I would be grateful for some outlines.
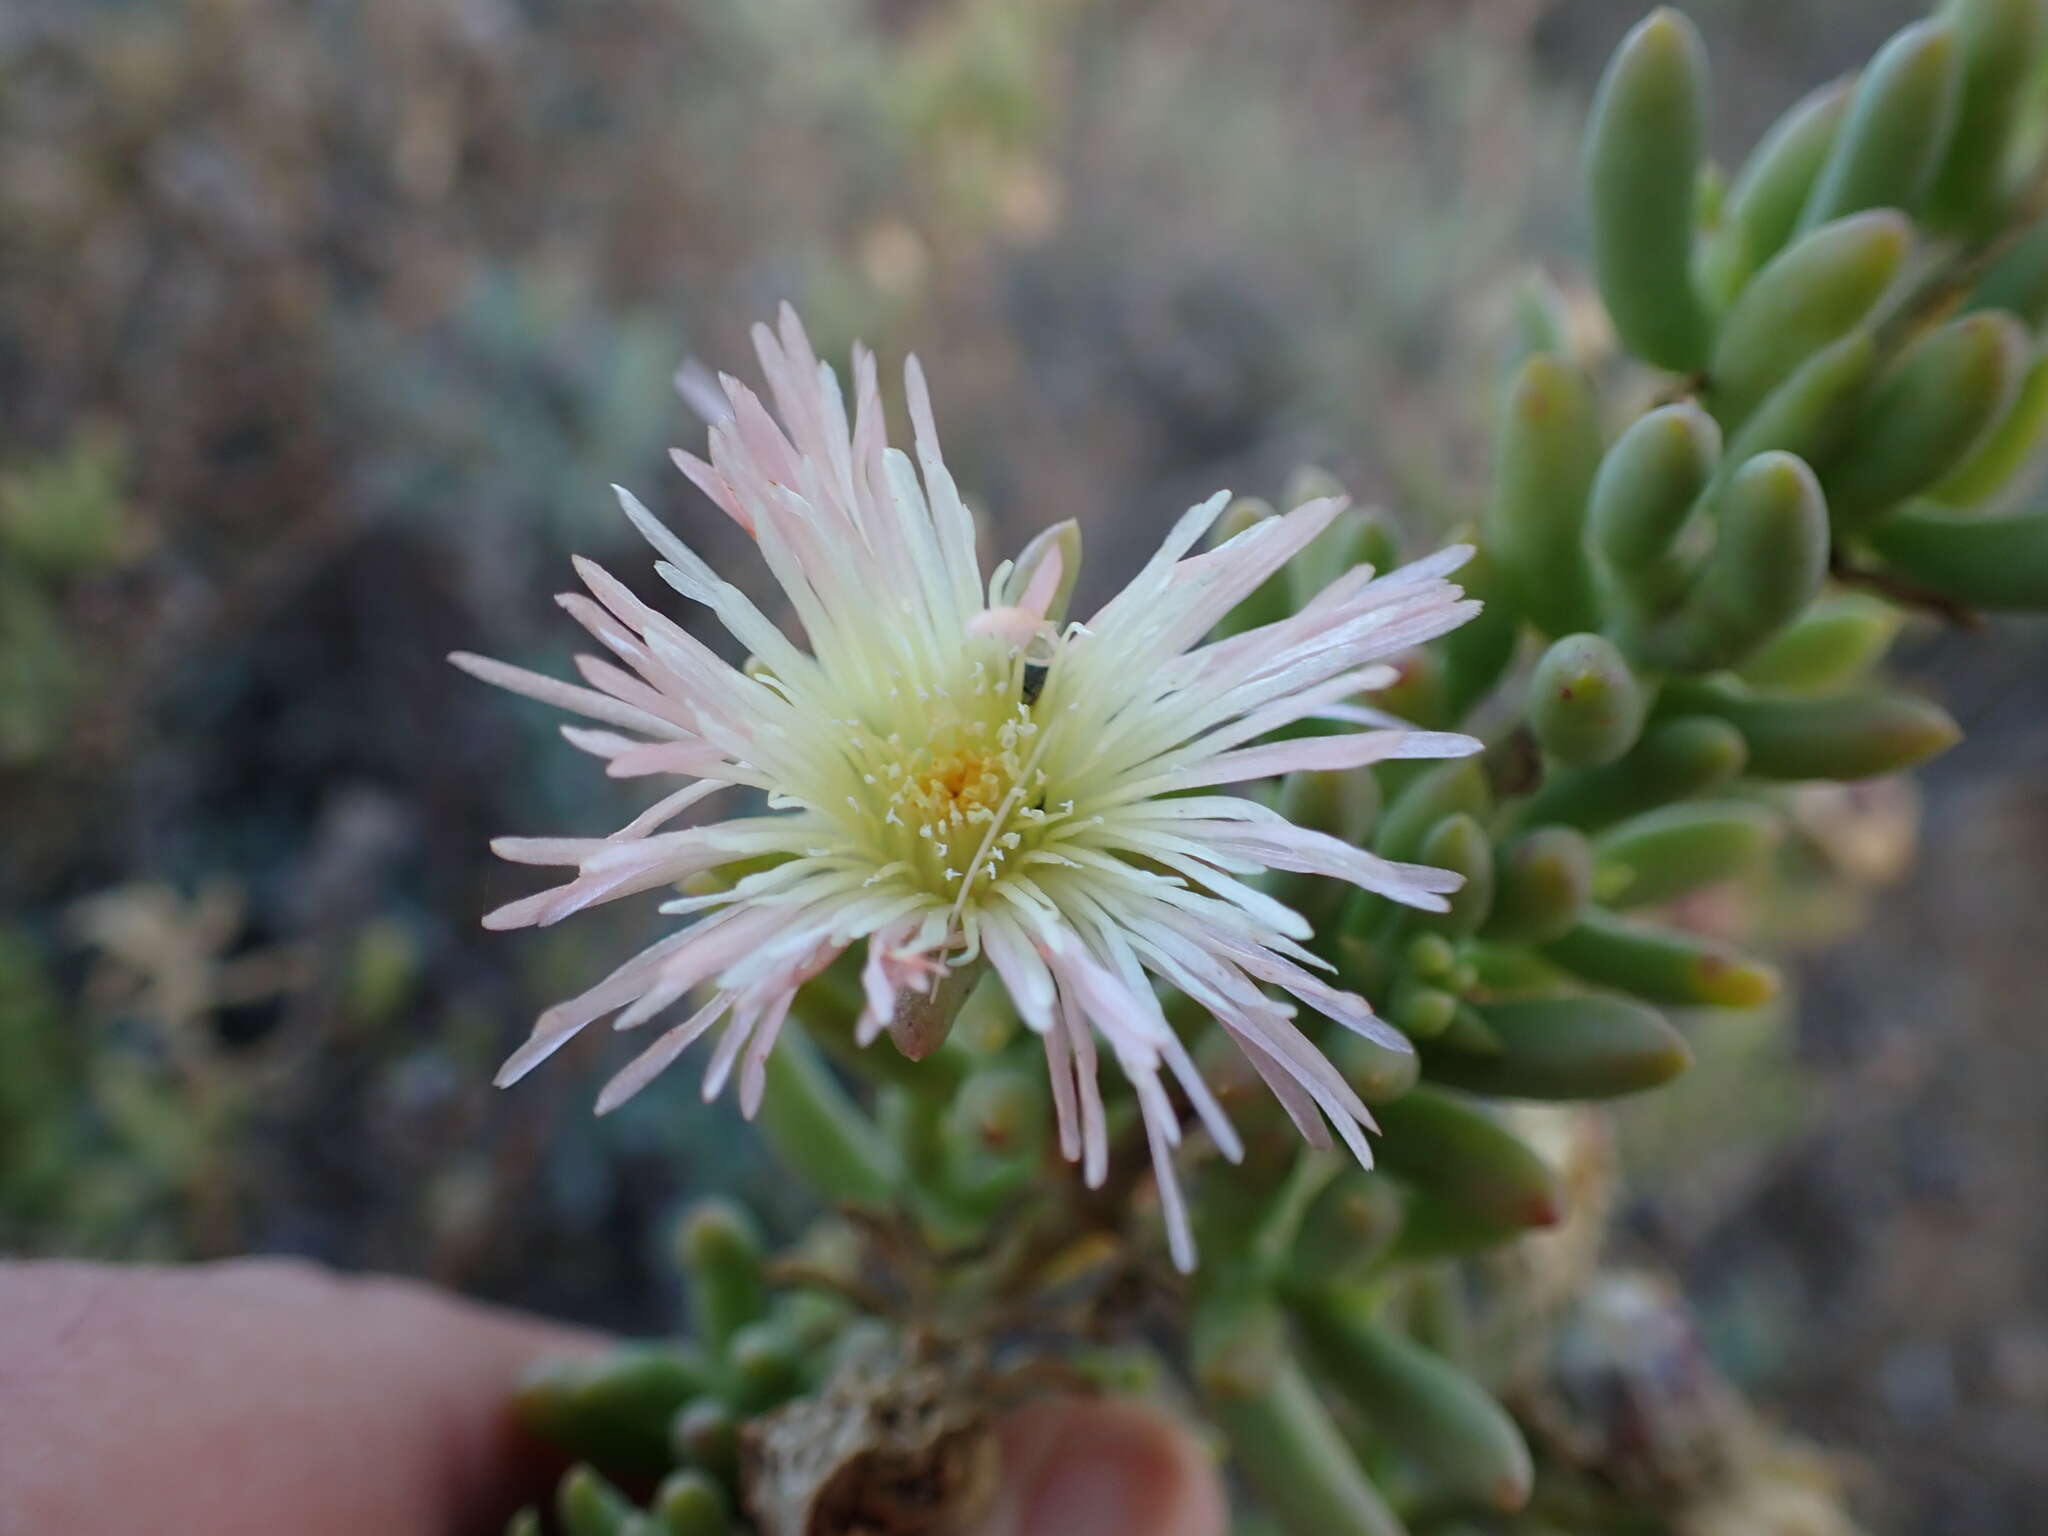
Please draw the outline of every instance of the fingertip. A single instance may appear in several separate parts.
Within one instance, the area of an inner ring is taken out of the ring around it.
[[[998,1430],[1003,1459],[998,1503],[976,1536],[1225,1536],[1228,1506],[1213,1460],[1191,1432],[1155,1410],[1136,1402],[1071,1398],[1042,1399],[1009,1415]]]

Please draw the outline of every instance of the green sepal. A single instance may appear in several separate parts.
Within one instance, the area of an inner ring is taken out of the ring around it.
[[[1542,1100],[1602,1099],[1635,1093],[1663,1085],[1691,1063],[1691,1051],[1681,1036],[1656,1012],[1638,1003],[1610,995],[1591,995],[1525,999],[1479,1004],[1476,1009],[1501,1049],[1493,1054],[1467,1053],[1435,1046],[1424,1052],[1424,1076],[1431,1080],[1484,1095]]]
[[[2000,515],[1957,515],[1923,504],[1901,509],[1879,523],[1866,536],[1871,547],[1895,570],[1948,599],[1988,610],[2048,611],[2048,509]]]
[[[1721,718],[1667,719],[1652,722],[1635,748],[1617,763],[1557,776],[1548,782],[1526,803],[1521,818],[1525,823],[1557,823],[1592,831],[1655,807],[1711,791],[1739,776],[1747,763],[1748,747],[1740,731]],[[1676,715],[1670,686],[1660,694],[1660,705],[1670,714]],[[1497,911],[1506,900],[1497,895]]]
[[[1807,231],[1867,209],[1884,208],[1912,212],[1918,207],[1948,149],[1956,124],[1961,67],[1954,28],[1925,20],[1900,30],[1875,56],[1859,82],[1846,117],[1801,216],[1800,228]]]
[[[1684,374],[1706,363],[1711,324],[1691,282],[1696,188],[1703,151],[1708,89],[1706,53],[1695,27],[1678,12],[1661,8],[1636,26],[1617,48],[1598,87],[1586,135],[1585,165],[1595,275],[1621,342],[1644,361]]]
[[[1762,268],[1728,312],[1720,331],[1710,372],[1709,403],[1725,428],[1742,423],[1770,393],[1817,354],[1856,331],[1885,298],[1899,274],[1912,243],[1911,225],[1901,214],[1890,210],[1873,210],[1848,217],[1803,235]],[[1730,455],[1753,453],[1751,445],[1730,443]],[[1773,442],[1763,445],[1793,448],[1794,444]]]
[[[1754,273],[1790,240],[1845,117],[1854,90],[1853,81],[1837,81],[1805,96],[1777,120],[1746,161],[1724,202],[1722,220],[1701,258],[1701,284],[1712,301],[1725,310]]]
[[[1574,926],[1590,899],[1593,880],[1592,855],[1582,832],[1563,826],[1540,826],[1520,835],[1504,846],[1496,864],[1494,900],[1483,933],[1495,942],[1538,943],[1561,935]]]
[[[1899,612],[1889,604],[1862,592],[1838,592],[1823,595],[1797,621],[1781,632],[1740,668],[1740,677],[1751,686],[1786,693],[1814,694],[1831,691],[1865,674],[1888,649],[1902,622]]]
[[[1627,752],[1638,738],[1649,705],[1644,687],[1614,644],[1598,634],[1570,634],[1556,641],[1541,657],[1531,677],[1527,698],[1527,719],[1539,745],[1560,763],[1581,767],[1613,762]]]
[[[1582,535],[1588,496],[1602,453],[1601,432],[1591,386],[1579,370],[1554,354],[1538,354],[1526,362],[1509,389],[1496,442],[1493,491],[1486,512],[1484,537],[1512,607],[1546,633],[1559,634],[1592,627],[1599,611]]]
[[[1955,722],[1935,704],[1911,695],[1879,690],[1864,690],[1816,699],[1755,694],[1732,682],[1688,680],[1668,685],[1661,703],[1679,713],[1716,715],[1740,731],[1748,751],[1747,772],[1757,777],[1784,781],[1820,780],[1848,781],[1901,771],[1944,752],[1961,737]]]
[[[1842,446],[1823,476],[1829,512],[1838,531],[1860,529],[1877,513],[1921,493],[1963,462],[2009,410],[2030,355],[2026,334],[2016,319],[2000,312],[1978,312],[1921,335],[1875,385],[1862,404]]]
[[[1319,1374],[1362,1414],[1371,1428],[1428,1470],[1453,1497],[1506,1513],[1520,1509],[1529,1499],[1534,1477],[1530,1452],[1513,1420],[1484,1388],[1455,1366],[1402,1333],[1375,1320],[1370,1295],[1349,1290],[1303,1298],[1294,1309]]]
[[[1652,811],[1608,831],[1595,842],[1595,889],[1603,904],[1617,908],[1665,902],[1707,884],[1750,873],[1762,866],[1782,835],[1782,819],[1767,807],[1752,801],[1690,801]]]

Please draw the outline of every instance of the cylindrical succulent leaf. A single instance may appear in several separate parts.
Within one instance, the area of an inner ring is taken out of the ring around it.
[[[725,1536],[734,1529],[726,1494],[720,1484],[704,1472],[694,1469],[685,1469],[669,1475],[658,1488],[651,1509],[657,1536]]]
[[[1904,508],[1880,522],[1868,535],[1869,543],[1893,569],[1949,599],[1980,608],[2021,611],[2048,611],[2048,511],[2028,511],[1996,516],[1960,515],[1923,504]]]
[[[1530,1452],[1513,1420],[1484,1388],[1455,1366],[1398,1331],[1374,1320],[1371,1293],[1350,1291],[1303,1298],[1295,1310],[1320,1374],[1361,1413],[1371,1428],[1430,1471],[1451,1496],[1505,1512],[1522,1508],[1534,1483]]]
[[[1845,119],[1801,216],[1801,228],[1809,230],[1873,207],[1915,211],[1946,154],[1955,127],[1961,70],[1954,28],[1927,20],[1902,29],[1877,54],[1859,82]]]
[[[1771,450],[1794,453],[1810,464],[1830,461],[1848,432],[1867,387],[1877,371],[1879,352],[1873,333],[1861,328],[1816,352],[1765,397],[1735,434],[1724,464],[1741,465]]]
[[[1576,633],[1556,641],[1538,662],[1529,685],[1527,714],[1538,743],[1559,762],[1573,766],[1591,766],[1613,762],[1629,750],[1639,736],[1647,706],[1645,691],[1619,650],[1601,635]]]
[[[739,1206],[725,1200],[706,1200],[685,1216],[680,1235],[682,1258],[688,1279],[695,1337],[708,1348],[722,1353],[740,1328],[761,1318],[766,1312],[762,1241],[752,1217]]]
[[[871,1118],[838,1083],[801,1027],[787,1028],[766,1063],[766,1084],[758,1122],[778,1154],[825,1198],[840,1204],[875,1208],[888,1204],[900,1177],[890,1149]]]
[[[1621,990],[1641,999],[1673,1007],[1758,1007],[1776,995],[1779,983],[1776,971],[1715,940],[1679,930],[1626,920],[1596,907],[1569,934],[1542,947],[1546,957],[1587,981]]]
[[[1711,366],[1709,401],[1725,428],[1741,423],[1772,391],[1818,353],[1854,332],[1883,300],[1899,274],[1912,242],[1911,226],[1903,216],[1892,210],[1874,210],[1849,216],[1803,235],[1762,268],[1731,308],[1721,328]],[[1731,446],[1731,452],[1751,453],[1750,445]]]
[[[1560,936],[1575,926],[1591,895],[1593,880],[1592,856],[1583,833],[1566,826],[1542,826],[1521,835],[1502,848],[1495,870],[1495,897],[1484,932],[1489,939],[1502,942],[1538,943]]]
[[[1729,682],[1688,681],[1668,685],[1664,698],[1672,708],[1689,713],[1712,713],[1736,727],[1748,748],[1747,771],[1756,777],[1788,781],[1817,780],[1849,781],[1900,771],[1943,752],[1961,737],[1955,722],[1935,704],[1909,694],[1869,689],[1818,699],[1779,697],[1755,693]]]
[[[1839,81],[1814,91],[1799,101],[1772,126],[1745,163],[1725,201],[1720,226],[1702,261],[1702,283],[1711,298],[1723,309],[1735,299],[1752,275],[1791,239],[1837,135],[1853,94],[1853,81]]]
[[[1828,507],[1814,474],[1800,458],[1775,450],[1745,462],[1715,498],[1716,539],[1712,553],[1678,615],[1644,641],[1647,659],[1675,670],[1712,670],[1737,665],[1797,616],[1817,594],[1827,573],[1829,553]]]
[[[2048,320],[2048,217],[2043,218],[2028,229],[1991,267],[1978,284],[1968,305],[1972,310],[2003,310],[2017,315],[2032,330],[2038,331]]]
[[[639,1513],[635,1506],[592,1467],[580,1465],[570,1469],[557,1488],[556,1511],[564,1536],[629,1536]]]
[[[1621,342],[1645,361],[1679,372],[1694,372],[1706,362],[1711,324],[1692,284],[1694,190],[1703,152],[1708,86],[1705,50],[1694,26],[1675,10],[1659,9],[1632,30],[1617,49],[1598,88],[1586,137],[1586,173],[1595,275]]]
[[[1419,1074],[1419,1062],[1412,1049],[1396,1049],[1383,1042],[1344,1029],[1328,1039],[1326,1053],[1346,1082],[1369,1104],[1381,1103],[1398,1097],[1412,1088]]]
[[[1957,30],[1960,53],[1960,91],[1953,132],[1925,199],[1925,217],[1934,227],[1965,233],[1978,232],[2002,210],[2005,189],[2002,183],[2013,128],[2029,71],[2039,58],[2043,16],[2038,0],[1951,0],[1943,16]]]
[[[1473,1092],[1501,1097],[1547,1100],[1602,1099],[1644,1091],[1669,1081],[1690,1065],[1691,1053],[1683,1038],[1656,1012],[1638,1003],[1606,994],[1497,1001],[1476,1008],[1500,1050],[1485,1054],[1458,1051],[1441,1042],[1424,1053],[1425,1077]]]
[[[1969,507],[1993,501],[2022,471],[2038,463],[2044,443],[2048,443],[2048,358],[2037,358],[2028,370],[2005,416],[1963,461],[1927,492],[1928,499],[1947,505]]]
[[[1455,871],[1464,877],[1464,885],[1448,897],[1449,907],[1444,914],[1420,914],[1416,921],[1450,934],[1467,935],[1477,930],[1486,919],[1494,897],[1493,844],[1477,820],[1467,813],[1455,813],[1439,822],[1424,841],[1419,861],[1433,867]]]
[[[1314,1199],[1297,1234],[1290,1262],[1290,1284],[1297,1289],[1319,1289],[1356,1283],[1368,1277],[1390,1251],[1401,1230],[1404,1208],[1402,1193],[1392,1179],[1351,1166],[1338,1172]]]
[[[1383,1137],[1378,1145],[1379,1167],[1492,1227],[1518,1230],[1551,1226],[1564,1217],[1564,1193],[1553,1169],[1474,1100],[1425,1085],[1376,1111]]]
[[[1618,438],[1602,460],[1590,497],[1589,532],[1603,586],[1628,610],[1650,618],[1679,600],[1691,573],[1674,548],[1718,460],[1722,434],[1708,413],[1690,401],[1657,408],[1641,416]]]
[[[1782,819],[1767,807],[1751,801],[1691,801],[1665,807],[1628,821],[1602,835],[1594,844],[1596,857],[1595,888],[1604,904],[1616,908],[1664,902],[1706,884],[1752,872],[1761,866],[1780,839]]]
[[[1582,535],[1589,492],[1602,455],[1601,433],[1591,387],[1579,370],[1553,354],[1540,354],[1525,363],[1508,393],[1496,446],[1493,489],[1485,524],[1485,539],[1513,607],[1547,633],[1559,634],[1589,627],[1597,618],[1597,604]]]
[[[1415,777],[1390,802],[1376,829],[1374,850],[1391,859],[1411,861],[1417,857],[1427,836],[1444,817],[1462,812],[1482,819],[1491,811],[1492,799],[1483,768],[1476,758],[1464,758],[1433,767]]]
[[[1468,597],[1478,599],[1484,605],[1478,615],[1457,627],[1438,644],[1444,662],[1443,677],[1444,705],[1448,724],[1455,724],[1499,683],[1514,657],[1521,623],[1490,553],[1481,545],[1456,577]]]
[[[1874,514],[1919,494],[1961,463],[2005,416],[2022,377],[2029,353],[2027,338],[2017,319],[1999,312],[1978,312],[1918,337],[1870,392],[1834,461],[1824,475],[1829,510],[1838,531],[1863,527]]]
[[[1785,693],[1813,694],[1831,691],[1863,675],[1884,655],[1901,625],[1899,610],[1867,593],[1839,592],[1822,596],[1801,617],[1775,637],[1740,668],[1741,679],[1755,687]]]
[[[666,1466],[670,1458],[669,1427],[678,1408],[713,1391],[716,1372],[693,1345],[636,1344],[601,1355],[541,1362],[523,1378],[514,1396],[514,1411],[521,1423],[561,1451],[625,1472],[651,1472]]]
[[[1634,750],[1614,764],[1557,776],[1545,784],[1527,804],[1522,819],[1528,823],[1555,822],[1591,831],[1655,807],[1711,791],[1740,775],[1747,761],[1748,746],[1738,729],[1718,717],[1653,721]],[[1496,912],[1507,904],[1508,881],[1504,873],[1497,881]]]
[[[700,1468],[723,1478],[730,1478],[736,1470],[738,1450],[738,1421],[732,1409],[721,1397],[704,1396],[684,1404],[671,1419],[670,1436],[674,1453],[685,1465]]]

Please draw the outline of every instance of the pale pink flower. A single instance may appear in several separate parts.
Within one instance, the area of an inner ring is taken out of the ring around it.
[[[1329,525],[1342,502],[1318,499],[1195,554],[1227,498],[1221,493],[1182,516],[1135,579],[1085,623],[1057,623],[1079,559],[1074,525],[1050,528],[983,582],[973,522],[941,458],[928,393],[915,359],[905,368],[915,459],[887,445],[873,356],[855,348],[851,423],[838,380],[785,306],[778,329],[754,333],[776,411],[729,377],[706,461],[676,452],[682,472],[755,539],[807,642],[795,641],[622,489],[617,495],[671,587],[715,616],[753,658],[736,669],[592,562],[576,562],[588,591],[559,599],[616,659],[578,658],[585,688],[470,655],[454,659],[473,675],[596,721],[563,731],[617,776],[661,775],[688,781],[610,838],[506,838],[493,845],[509,861],[573,868],[571,879],[490,913],[488,928],[546,925],[595,904],[754,860],[728,890],[670,900],[662,911],[694,918],[585,992],[548,1010],[497,1078],[509,1085],[599,1017],[632,1029],[693,997],[698,1003],[606,1086],[599,1110],[612,1108],[715,1028],[705,1097],[735,1075],[746,1114],[760,1103],[766,1063],[798,989],[849,946],[864,943],[862,1041],[874,1040],[900,1005],[963,964],[991,963],[1048,1059],[1061,1148],[1096,1183],[1106,1174],[1107,1132],[1097,1077],[1098,1040],[1116,1060],[1141,1109],[1176,1262],[1194,1262],[1172,1160],[1182,1127],[1164,1079],[1171,1076],[1218,1149],[1235,1159],[1242,1149],[1154,995],[1156,978],[1212,1013],[1314,1144],[1329,1144],[1324,1119],[1365,1163],[1370,1113],[1269,988],[1374,1039],[1405,1046],[1360,997],[1319,979],[1305,920],[1249,883],[1267,869],[1328,875],[1423,910],[1441,910],[1457,875],[1382,859],[1223,789],[1289,772],[1472,753],[1471,737],[1413,729],[1354,700],[1394,679],[1384,659],[1443,634],[1477,611],[1445,578],[1468,554],[1452,548],[1383,577],[1352,569],[1286,620],[1203,644],[1218,621]],[[696,802],[734,785],[765,792],[765,813],[663,831]],[[1363,726],[1348,734],[1270,741],[1275,730],[1311,717]]]

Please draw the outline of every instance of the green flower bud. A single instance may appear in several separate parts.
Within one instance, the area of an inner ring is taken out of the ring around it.
[[[762,1243],[752,1217],[739,1206],[725,1200],[708,1200],[697,1205],[685,1218],[680,1235],[682,1259],[689,1282],[695,1335],[706,1347],[722,1353],[740,1328],[761,1318],[766,1312]]]
[[[1418,775],[1394,797],[1378,825],[1374,842],[1375,851],[1388,858],[1412,862],[1417,857],[1425,839],[1443,817],[1461,812],[1483,819],[1491,811],[1491,794],[1478,759],[1469,757],[1441,764]]]
[[[1320,1396],[1286,1346],[1276,1323],[1263,1350],[1268,1360],[1253,1386],[1234,1373],[1218,1373],[1213,1362],[1197,1357],[1196,1370],[1212,1412],[1243,1472],[1290,1536],[1405,1536],[1405,1527],[1363,1472]]]
[[[1467,1098],[1425,1085],[1376,1111],[1382,1134],[1377,1150],[1380,1168],[1484,1224],[1506,1231],[1552,1226],[1563,1218],[1565,1195],[1551,1166],[1498,1123],[1482,1106]]]
[[[522,1381],[514,1395],[514,1412],[523,1425],[564,1452],[623,1470],[654,1471],[669,1463],[668,1424],[680,1406],[713,1390],[713,1370],[691,1345],[637,1344],[622,1347],[603,1355],[540,1362]]]
[[[1588,495],[1601,458],[1601,432],[1590,385],[1578,370],[1552,354],[1531,357],[1511,386],[1497,438],[1493,490],[1485,521],[1485,539],[1513,607],[1543,630],[1555,635],[1589,627],[1598,615],[1591,572],[1581,536]]]
[[[1823,596],[1799,619],[1772,640],[1740,669],[1743,680],[1751,685],[1780,692],[1810,694],[1831,691],[1863,674],[1883,656],[1901,624],[1900,614],[1888,604],[1865,593],[1843,592]]]
[[[1574,634],[1556,641],[1537,664],[1529,685],[1527,718],[1539,744],[1558,761],[1575,767],[1611,763],[1629,750],[1639,735],[1647,706],[1644,690],[1614,644],[1596,634]]]
[[[1682,1037],[1656,1012],[1627,999],[1598,994],[1508,1001],[1478,1005],[1478,1011],[1501,1047],[1497,1054],[1479,1055],[1435,1047],[1424,1054],[1424,1074],[1430,1080],[1492,1096],[1546,1100],[1600,1099],[1639,1092],[1665,1083],[1689,1066],[1692,1054]]]
[[[2002,310],[2018,315],[2030,329],[2038,331],[2048,320],[2048,218],[2042,218],[1994,264],[1979,283],[1969,303],[1970,310]]]
[[[1403,1198],[1393,1181],[1382,1175],[1349,1166],[1337,1174],[1314,1199],[1301,1225],[1290,1260],[1290,1282],[1301,1290],[1353,1284],[1366,1279],[1391,1249],[1402,1228]]]
[[[2044,442],[2048,442],[2048,358],[2038,358],[2028,370],[2006,415],[1962,462],[1927,493],[1933,502],[1968,507],[1990,502],[2021,472],[2038,461]]]
[[[1466,884],[1448,897],[1449,909],[1441,914],[1419,915],[1417,922],[1460,937],[1475,932],[1485,920],[1493,899],[1494,885],[1493,849],[1487,834],[1470,814],[1457,813],[1440,821],[1425,840],[1419,862],[1463,874]]]
[[[1502,850],[1496,874],[1496,895],[1484,931],[1488,938],[1500,942],[1538,943],[1561,935],[1573,928],[1591,896],[1592,860],[1584,835],[1569,827],[1545,825],[1517,837]]]
[[[1800,229],[1808,230],[1873,207],[1915,210],[1947,151],[1955,127],[1961,70],[1954,29],[1934,22],[1921,22],[1901,30],[1880,50],[1861,79],[1843,125],[1803,212]]]
[[[1953,720],[1935,704],[1906,694],[1867,690],[1823,699],[1783,698],[1752,694],[1728,683],[1687,681],[1667,687],[1666,696],[1672,706],[1688,713],[1714,713],[1739,730],[1748,748],[1748,772],[1760,778],[1784,780],[1853,780],[1901,771],[1945,751],[1961,737]]]
[[[1526,1504],[1534,1482],[1531,1456],[1515,1423],[1487,1391],[1456,1367],[1399,1332],[1374,1321],[1370,1296],[1352,1291],[1306,1298],[1296,1312],[1321,1375],[1364,1416],[1370,1427],[1441,1480],[1449,1494],[1507,1513]]]
[[[1829,510],[1838,529],[1860,529],[1875,513],[1920,493],[1962,462],[2007,413],[2025,369],[2029,350],[2025,332],[2014,318],[1994,311],[1969,315],[1919,337],[1866,397],[1842,449],[1824,476]]]
[[[566,1536],[631,1536],[631,1528],[639,1512],[624,1496],[588,1464],[575,1466],[565,1475],[557,1490],[556,1514]]]
[[[1740,423],[1778,386],[1816,354],[1855,331],[1887,295],[1911,246],[1911,224],[1901,215],[1887,209],[1856,214],[1805,234],[1763,267],[1730,310],[1721,328],[1710,373],[1712,406],[1725,427]]]
[[[738,1421],[723,1399],[707,1395],[686,1403],[675,1414],[671,1422],[670,1436],[674,1453],[681,1462],[725,1478],[733,1476],[737,1469]]]
[[[1770,452],[1744,463],[1715,500],[1716,540],[1704,570],[1673,621],[1644,641],[1648,659],[1674,669],[1698,672],[1737,664],[1796,617],[1816,595],[1826,575],[1829,555],[1828,508],[1815,477],[1804,462],[1788,453]]]
[[[686,1469],[672,1474],[662,1482],[656,1494],[652,1509],[660,1536],[725,1536],[734,1529],[725,1491],[713,1478],[698,1470]]]
[[[2030,511],[1998,516],[1954,515],[1926,505],[1915,505],[1892,514],[1869,532],[1869,543],[1893,569],[1952,600],[1981,608],[2026,611],[2048,611],[2048,511]]]
[[[1678,372],[1695,372],[1706,360],[1711,325],[1691,283],[1695,185],[1702,157],[1708,87],[1705,51],[1694,26],[1678,12],[1661,8],[1632,30],[1617,49],[1598,88],[1587,133],[1585,163],[1595,271],[1603,299],[1623,344],[1646,361]]]
[[[1752,275],[1791,239],[1814,185],[1834,143],[1852,96],[1853,82],[1841,81],[1814,91],[1790,108],[1762,139],[1742,169],[1725,201],[1722,223],[1703,261],[1702,284],[1722,309],[1734,300]]]
[[[1779,984],[1776,971],[1710,939],[1680,931],[1630,922],[1595,908],[1567,935],[1542,947],[1546,957],[1587,981],[1621,990],[1648,1001],[1671,1006],[1758,1007],[1776,995]]]
[[[1482,610],[1437,643],[1444,662],[1444,712],[1447,722],[1456,723],[1497,685],[1514,658],[1521,620],[1506,595],[1505,585],[1490,554],[1481,546],[1456,576],[1467,597],[1483,602]]]
[[[1596,840],[1595,887],[1602,901],[1614,908],[1664,902],[1698,887],[1751,872],[1759,868],[1780,840],[1782,820],[1766,807],[1747,801],[1698,801],[1669,806],[1624,823]]]
[[[1769,450],[1791,452],[1809,463],[1831,461],[1853,422],[1857,408],[1878,366],[1878,348],[1873,334],[1861,329],[1815,353],[1764,399],[1736,433],[1724,463],[1730,466],[1746,463]]]
[[[1946,14],[1960,35],[1961,85],[1954,130],[1926,198],[1926,218],[1934,227],[1966,233],[1978,231],[2000,212],[2005,190],[2001,182],[2029,68],[2038,58],[2041,35],[2041,12],[2037,0],[1952,0]]]
[[[1747,744],[1738,730],[1721,719],[1666,719],[1652,723],[1634,750],[1615,764],[1559,776],[1548,783],[1527,803],[1522,819],[1527,823],[1555,822],[1591,831],[1655,807],[1711,791],[1740,775],[1747,761]],[[1502,879],[1496,909],[1506,905],[1506,879]]]

